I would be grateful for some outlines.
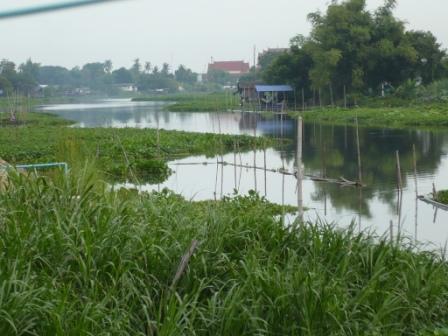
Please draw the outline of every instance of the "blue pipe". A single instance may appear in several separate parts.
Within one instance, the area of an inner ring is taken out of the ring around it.
[[[15,168],[18,169],[41,169],[57,167],[63,167],[64,169],[64,173],[67,174],[68,170],[68,164],[64,162],[58,162],[54,163],[50,163],[34,164],[28,164],[16,165]]]

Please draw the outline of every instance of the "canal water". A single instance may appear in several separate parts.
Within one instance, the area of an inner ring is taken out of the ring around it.
[[[347,226],[354,222],[359,230],[374,230],[379,234],[390,234],[391,222],[393,234],[399,232],[432,248],[444,247],[448,239],[448,212],[416,200],[416,187],[413,163],[413,144],[416,148],[417,164],[417,185],[419,194],[429,194],[433,188],[448,189],[448,130],[396,129],[361,127],[359,132],[364,188],[343,187],[339,185],[305,179],[303,183],[303,203],[306,208],[305,219],[332,222],[340,226]],[[296,166],[297,120],[275,118],[251,113],[213,112],[168,112],[164,110],[166,104],[161,102],[131,102],[127,100],[114,99],[98,101],[86,104],[65,104],[42,106],[42,110],[76,121],[76,127],[114,127],[159,128],[163,129],[234,134],[264,135],[291,140],[286,146],[257,150],[244,153],[230,153],[222,157],[210,158],[203,156],[194,156],[170,162],[173,173],[162,185],[140,185],[141,190],[156,190],[166,187],[181,194],[188,199],[199,200],[218,198],[238,192],[244,194],[254,189],[273,203],[297,205],[296,179],[276,172],[237,167],[230,165],[216,165],[218,161],[263,167],[266,162],[267,169],[285,169],[292,172]],[[307,121],[304,125],[303,140],[303,165],[305,174],[333,178],[343,177],[355,181],[358,173],[355,128],[348,126],[324,125]],[[396,150],[400,152],[403,186],[401,202],[397,190]]]

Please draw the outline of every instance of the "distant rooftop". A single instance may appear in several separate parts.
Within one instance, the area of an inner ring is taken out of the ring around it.
[[[250,68],[249,63],[247,63],[243,61],[218,61],[216,62],[210,63],[208,66],[208,70],[221,70],[227,72],[231,74],[244,74],[249,72]]]

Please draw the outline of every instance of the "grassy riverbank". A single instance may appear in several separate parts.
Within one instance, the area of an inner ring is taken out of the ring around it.
[[[239,103],[239,97],[233,94],[233,92],[229,92],[225,93],[214,93],[192,94],[157,95],[145,97],[132,98],[133,101],[157,101],[174,102],[172,104],[167,105],[166,110],[174,112],[207,112],[224,111],[237,108]]]
[[[47,178],[13,177],[6,192],[0,193],[0,249],[2,253],[0,272],[1,293],[0,298],[0,334],[81,335],[131,334],[136,335],[442,335],[448,319],[448,266],[445,260],[432,253],[419,253],[404,242],[377,241],[375,237],[352,230],[338,230],[331,226],[307,224],[292,228],[285,227],[275,215],[277,211],[255,196],[230,198],[218,203],[191,203],[169,192],[138,195],[131,191],[108,192],[90,178],[87,173],[64,180],[51,180]],[[182,256],[195,239],[199,244],[182,275],[173,282]]]
[[[17,127],[11,124],[5,114],[0,114],[0,157],[12,164],[63,161],[68,162],[70,166],[79,168],[83,166],[86,161],[94,162],[102,172],[114,179],[125,179],[131,177],[137,177],[149,182],[160,182],[166,179],[170,172],[166,161],[193,155],[206,155],[210,156],[231,151],[237,142],[242,151],[252,149],[254,145],[259,148],[272,145],[274,141],[267,138],[257,138],[246,136],[219,135],[206,133],[195,133],[149,129],[75,128],[65,127],[70,123],[54,116],[38,113],[27,113],[19,116]]]
[[[305,120],[336,124],[354,124],[357,116],[360,125],[396,128],[411,127],[448,127],[448,104],[430,104],[426,105],[422,105],[402,107],[362,107],[349,109],[337,108],[316,109],[303,113]],[[300,113],[293,113],[294,116]]]
[[[436,103],[406,102],[405,100],[391,99],[382,100],[378,98],[363,101],[362,107],[346,109],[337,107],[333,108],[314,108],[303,113],[305,120],[343,125],[344,124],[354,124],[357,115],[360,125],[369,126],[398,128],[411,127],[448,127],[448,103]],[[170,101],[174,103],[167,106],[167,110],[180,112],[209,111],[224,111],[238,108],[238,97],[231,94],[217,93],[213,94],[184,94],[135,98],[134,101]],[[297,116],[300,112],[289,112],[293,116]]]

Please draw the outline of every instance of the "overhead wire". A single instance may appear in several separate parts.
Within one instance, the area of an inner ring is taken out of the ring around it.
[[[31,15],[62,10],[67,9],[86,6],[99,4],[107,2],[118,1],[121,0],[77,0],[75,1],[65,1],[60,3],[46,4],[36,6],[21,8],[13,9],[5,11],[0,11],[0,20],[13,18]]]

